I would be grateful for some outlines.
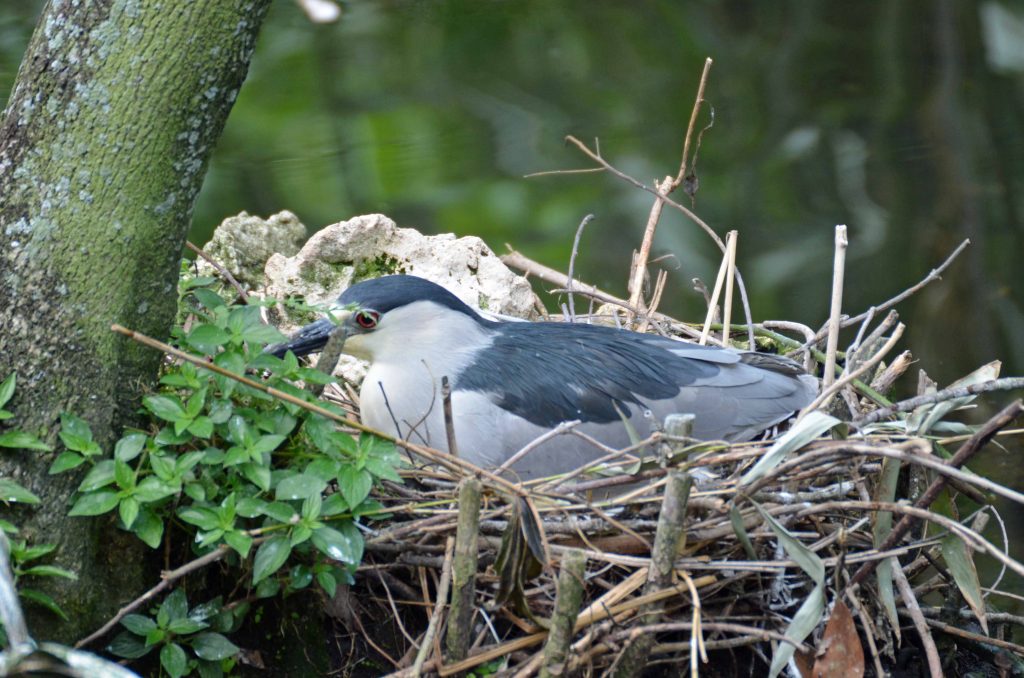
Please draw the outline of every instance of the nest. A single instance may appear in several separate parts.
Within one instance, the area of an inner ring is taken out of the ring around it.
[[[1024,656],[1024,648],[999,639],[1008,616],[988,613],[970,554],[983,551],[1020,576],[1024,568],[982,536],[991,493],[1015,494],[957,468],[1021,411],[1019,401],[970,435],[937,440],[889,433],[807,442],[807,418],[779,439],[743,444],[696,443],[664,432],[644,441],[657,455],[646,467],[604,478],[577,476],[555,492],[552,483],[520,486],[462,463],[416,470],[416,482],[388,488],[376,498],[391,509],[391,518],[367,539],[359,599],[364,619],[386,619],[392,633],[382,633],[381,623],[363,624],[366,643],[394,665],[395,675],[459,675],[471,670],[480,675],[659,675],[677,675],[687,666],[706,675],[763,674],[793,659],[809,675],[834,675],[816,669],[866,663],[883,676],[913,651],[919,664],[948,636],[998,665],[1011,655]],[[964,517],[928,509],[941,494],[954,509],[959,495],[983,507]],[[625,497],[594,501],[593,494],[626,483]],[[951,461],[938,458],[933,448],[957,442],[961,445]],[[919,494],[915,504],[893,501],[896,495]],[[391,648],[381,647],[381,638],[391,635]],[[925,605],[928,592],[940,597]]]

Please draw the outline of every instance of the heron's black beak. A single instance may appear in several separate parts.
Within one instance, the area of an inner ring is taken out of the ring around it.
[[[301,328],[288,342],[268,346],[264,351],[279,358],[284,356],[286,352],[290,350],[298,357],[321,351],[326,344],[332,332],[339,326],[347,322],[351,311],[334,311],[333,315],[336,322],[332,322],[331,318],[323,318]]]

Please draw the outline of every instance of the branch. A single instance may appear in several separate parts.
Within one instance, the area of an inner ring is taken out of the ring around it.
[[[1024,377],[1006,377],[968,386],[948,388],[929,394],[913,397],[896,403],[890,406],[875,410],[863,417],[850,423],[855,427],[860,428],[879,421],[899,412],[910,411],[920,406],[940,402],[961,398],[984,392],[1024,389]]]

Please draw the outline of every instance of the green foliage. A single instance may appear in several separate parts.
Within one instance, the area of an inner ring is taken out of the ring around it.
[[[78,575],[68,570],[49,564],[37,562],[54,552],[56,546],[51,544],[29,545],[25,540],[10,542],[10,562],[19,596],[23,599],[30,601],[47,609],[63,619],[69,619],[66,614],[50,595],[37,589],[24,586],[24,578],[60,578],[76,580]],[[5,528],[5,532],[12,531]]]
[[[88,423],[70,414],[63,415],[60,436],[65,448],[56,458],[49,472],[60,473],[87,465],[70,510],[71,516],[95,516],[115,512],[120,526],[154,549],[167,540],[200,556],[223,545],[234,553],[225,561],[238,569],[237,580],[248,581],[257,598],[304,589],[314,583],[330,596],[340,583],[350,583],[363,554],[363,537],[356,523],[383,510],[369,495],[377,480],[402,481],[396,470],[401,459],[392,443],[366,435],[357,438],[338,430],[330,420],[243,384],[183,362],[167,368],[160,380],[161,388],[143,399],[142,411],[153,422],[148,430],[128,430],[109,455],[94,441]],[[262,323],[258,306],[230,306],[199,277],[182,281],[181,303],[189,310],[189,323],[172,331],[177,346],[234,373],[262,380],[268,386],[313,403],[313,396],[293,384],[296,380],[323,383],[332,378],[300,365],[291,353],[281,360],[263,352],[265,344],[284,339],[277,330]],[[185,675],[195,669],[208,676],[213,663],[236,651],[224,637],[207,631],[207,618],[188,610],[183,593],[177,591],[165,600],[155,618],[132,615],[123,620],[126,628],[110,649],[123,658],[140,658],[158,647],[161,666],[171,676]],[[329,402],[315,401],[319,407],[333,409]]]
[[[239,650],[223,633],[234,629],[237,621],[235,613],[222,605],[220,598],[190,609],[185,593],[177,588],[149,615],[129,614],[120,621],[125,630],[116,637],[108,648],[110,652],[122,658],[137,659],[149,654],[158,648],[160,667],[173,678],[190,674],[195,670],[204,678],[223,675],[225,669],[230,670],[234,663],[233,659]]]

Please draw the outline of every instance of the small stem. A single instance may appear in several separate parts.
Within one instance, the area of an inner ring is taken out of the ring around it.
[[[827,388],[835,381],[835,369],[840,327],[840,317],[842,304],[845,257],[848,244],[846,225],[836,225],[835,230],[835,246],[831,306],[823,381],[823,387]]]

